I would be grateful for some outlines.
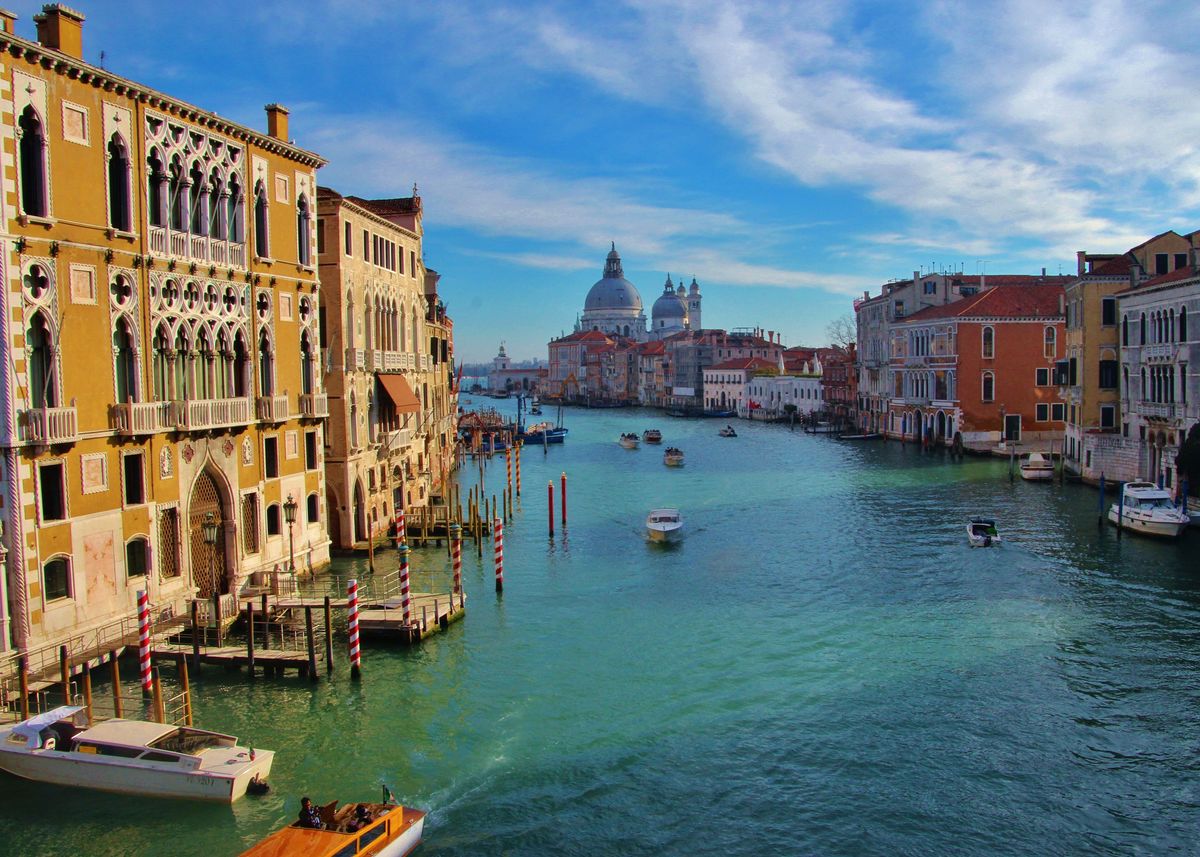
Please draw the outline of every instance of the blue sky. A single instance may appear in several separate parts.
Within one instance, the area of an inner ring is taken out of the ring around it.
[[[545,356],[545,341],[571,326],[613,240],[648,309],[668,272],[702,284],[705,326],[759,326],[782,331],[787,344],[823,344],[826,325],[867,288],[932,267],[1004,273],[1072,271],[1075,251],[1119,252],[1164,229],[1194,230],[1200,199],[1200,112],[1193,107],[1200,60],[1188,34],[1198,32],[1200,8],[1192,4],[1122,3],[703,2],[374,3],[363,0],[232,2],[76,2],[85,15],[84,56],[117,72],[255,128],[266,127],[262,106],[275,100],[290,107],[292,137],[331,160],[318,180],[344,193],[371,196],[407,195],[416,181],[424,198],[426,263],[440,271],[461,360],[490,359],[502,338],[514,357]],[[11,2],[21,34],[32,38],[37,3]]]

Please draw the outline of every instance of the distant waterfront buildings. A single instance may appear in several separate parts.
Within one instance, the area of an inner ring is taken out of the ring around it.
[[[488,370],[488,390],[504,390],[534,394],[542,391],[550,370],[545,365],[538,365],[536,360],[523,364],[514,364],[507,353],[505,345],[501,343],[497,354]]]

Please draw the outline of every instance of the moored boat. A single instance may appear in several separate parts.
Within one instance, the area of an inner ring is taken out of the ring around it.
[[[319,809],[324,828],[303,827],[298,821],[277,831],[242,853],[241,857],[350,857],[354,855],[370,855],[374,857],[402,857],[411,853],[421,842],[425,817],[425,811],[394,804],[376,803],[351,803],[338,808],[335,802]]]
[[[661,443],[662,439],[661,431],[656,429],[650,429],[644,431],[642,434],[642,441],[649,444],[656,444]]]
[[[1020,474],[1023,479],[1031,481],[1045,481],[1052,480],[1054,475],[1054,463],[1039,453],[1033,452],[1023,457],[1019,465]]]
[[[679,449],[675,447],[668,447],[665,451],[663,461],[666,466],[675,467],[683,466],[684,460],[684,453]]]
[[[559,444],[564,442],[568,429],[554,426],[551,422],[543,422],[527,426],[521,436],[523,442],[530,445]]]
[[[619,442],[622,447],[628,449],[634,449],[638,447],[639,443],[638,435],[634,433],[622,433],[619,439]]]
[[[1167,538],[1175,538],[1181,535],[1190,523],[1190,518],[1186,511],[1175,506],[1169,492],[1150,482],[1134,481],[1125,484],[1122,488],[1121,502],[1111,504],[1108,515],[1109,520],[1121,528],[1144,535]]]
[[[738,437],[736,432],[731,425],[728,425],[723,428],[719,430],[718,434],[722,437]]]
[[[142,796],[186,798],[230,803],[243,796],[253,781],[264,783],[271,770],[274,752],[238,746],[237,737],[188,727],[119,718],[100,722],[86,729],[75,722],[83,707],[63,706],[0,729],[0,769],[21,778],[58,785],[81,787]]]
[[[682,536],[683,519],[678,509],[668,508],[651,510],[646,520],[646,525],[649,538],[653,541],[674,541]]]
[[[970,547],[988,547],[1000,544],[1001,540],[995,521],[992,519],[980,517],[974,517],[969,520],[966,528]]]

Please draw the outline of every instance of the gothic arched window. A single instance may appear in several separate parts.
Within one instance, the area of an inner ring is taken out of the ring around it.
[[[167,220],[166,210],[168,177],[159,154],[157,150],[152,150],[148,159],[148,164],[150,172],[148,183],[148,215],[150,226],[165,227]]]
[[[269,335],[265,329],[260,333],[259,348],[259,396],[268,397],[274,395],[273,351]]]
[[[132,229],[132,221],[130,199],[130,162],[126,147],[118,135],[113,133],[108,145],[108,186],[110,223],[115,230],[129,233]]]
[[[19,151],[19,162],[21,189],[21,208],[26,215],[44,217],[48,215],[46,179],[46,156],[45,135],[42,121],[32,106],[26,106],[19,119],[20,136]]]
[[[267,200],[265,188],[262,182],[258,182],[255,187],[254,195],[255,229],[255,253],[260,258],[269,258],[269,229]]]
[[[137,402],[137,370],[132,333],[127,319],[123,318],[117,324],[113,335],[114,365],[116,388],[116,402],[121,403]]]
[[[29,353],[28,376],[30,403],[33,408],[58,407],[58,394],[55,373],[53,336],[45,317],[42,312],[35,312],[26,333],[26,346]]]
[[[297,238],[298,260],[301,265],[307,265],[311,264],[310,227],[311,215],[306,195],[300,194],[297,201]]]

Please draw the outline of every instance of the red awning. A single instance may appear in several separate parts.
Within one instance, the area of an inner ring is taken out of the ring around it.
[[[403,375],[396,373],[378,373],[377,377],[380,383],[394,403],[397,413],[419,413],[421,409],[420,401]]]

